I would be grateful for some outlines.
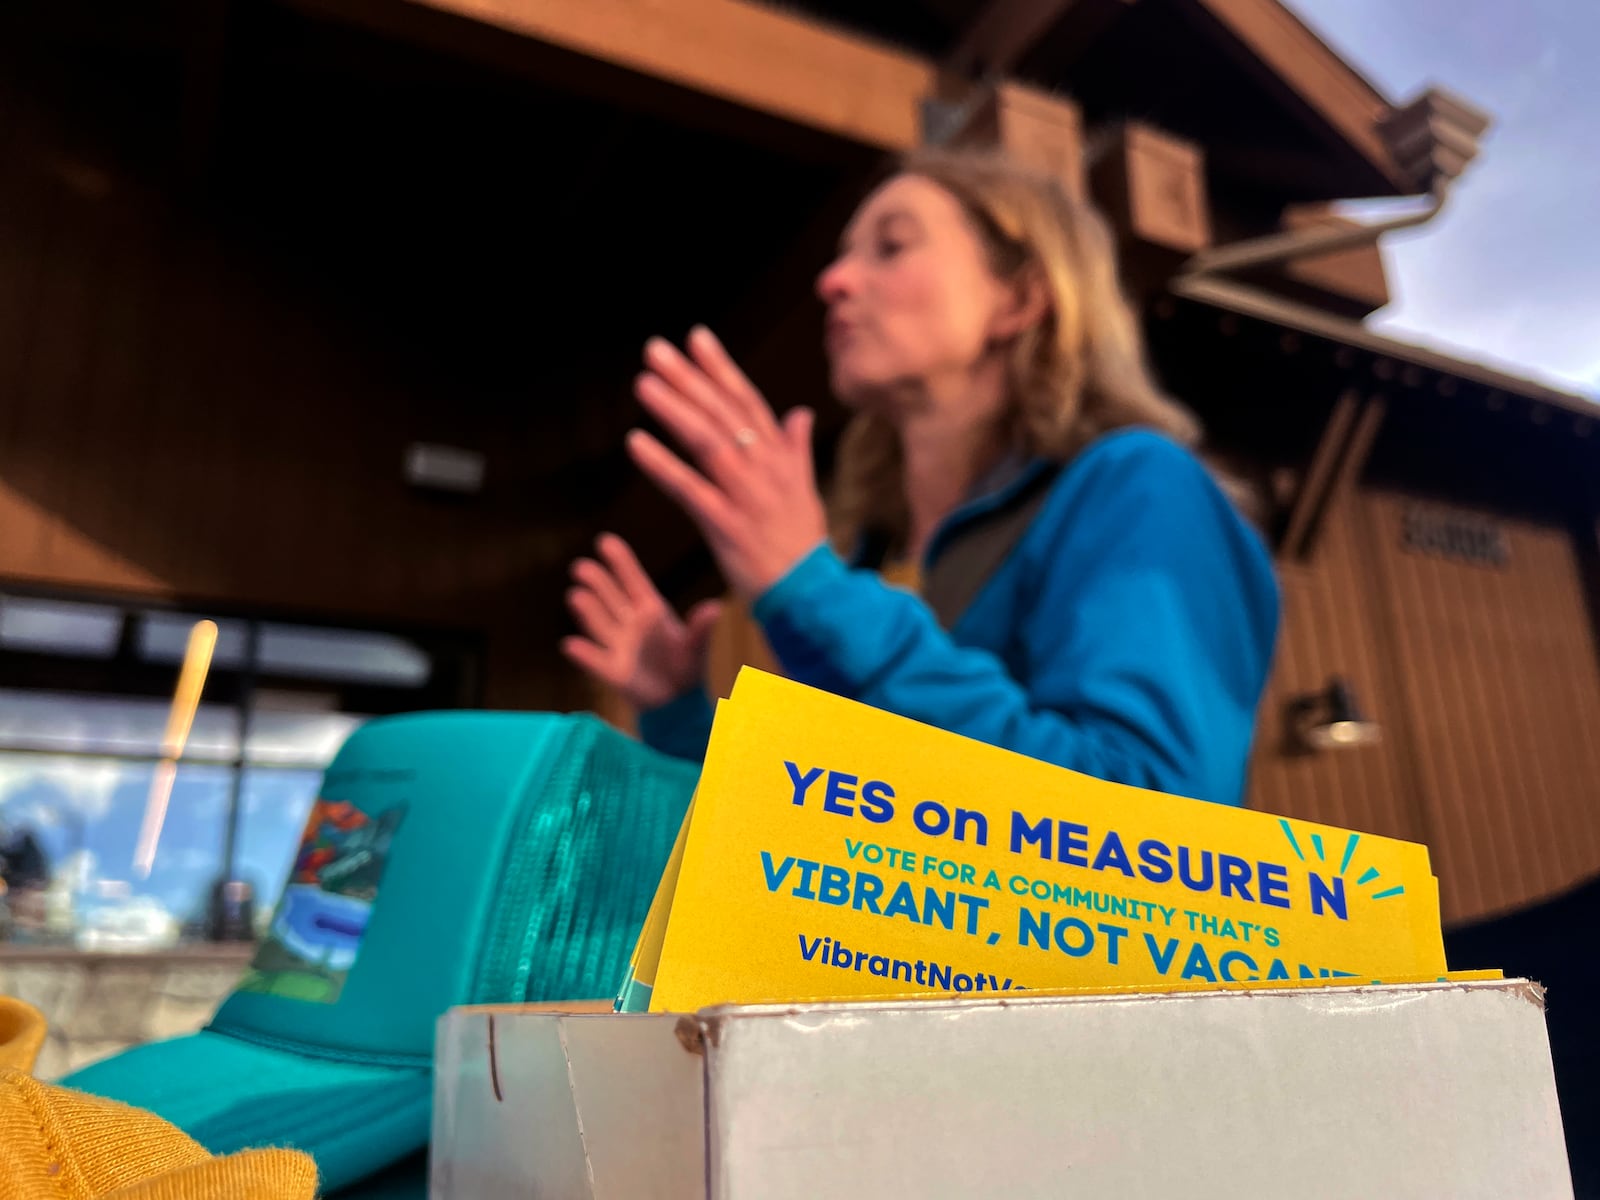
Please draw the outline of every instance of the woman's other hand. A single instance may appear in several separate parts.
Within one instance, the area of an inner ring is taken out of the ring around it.
[[[688,357],[662,339],[652,339],[645,351],[647,369],[636,381],[636,393],[642,404],[690,454],[692,466],[642,429],[630,433],[627,448],[640,468],[694,519],[730,586],[745,599],[754,601],[827,538],[825,509],[816,482],[811,443],[815,414],[808,408],[793,409],[780,424],[768,404],[709,331],[698,327],[688,338]]]
[[[631,549],[620,537],[606,534],[597,541],[598,559],[578,558],[571,568],[573,584],[565,597],[582,633],[561,642],[564,655],[595,679],[616,689],[640,712],[661,707],[699,685],[703,678],[709,636],[721,610],[720,601],[707,601],[692,609],[685,620],[679,618],[651,581]]]

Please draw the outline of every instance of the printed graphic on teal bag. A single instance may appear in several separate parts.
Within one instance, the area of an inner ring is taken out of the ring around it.
[[[337,1002],[349,972],[355,964],[392,843],[406,809],[400,804],[373,816],[345,801],[315,801],[284,894],[239,990],[321,1003]]]

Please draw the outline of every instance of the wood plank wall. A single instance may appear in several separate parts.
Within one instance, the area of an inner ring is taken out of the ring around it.
[[[536,485],[516,486],[523,433],[514,419],[493,408],[446,405],[405,369],[403,357],[364,344],[322,299],[265,263],[251,262],[135,178],[79,157],[35,107],[0,93],[0,98],[0,317],[0,583],[160,598],[379,624],[402,623],[485,635],[488,640],[487,702],[505,706],[568,707],[584,701],[555,655],[565,563],[585,531],[581,516]],[[482,497],[448,502],[411,490],[401,478],[404,447],[414,439],[463,445],[489,452],[491,486]]]
[[[1310,563],[1280,563],[1285,599],[1285,626],[1273,677],[1261,713],[1250,801],[1256,808],[1428,842],[1432,849],[1445,921],[1459,923],[1507,911],[1566,889],[1600,870],[1600,663],[1592,615],[1586,605],[1573,536],[1564,526],[1496,517],[1510,552],[1505,567],[1481,566],[1404,550],[1401,525],[1412,498],[1382,489],[1349,493],[1331,513],[1316,555]],[[1375,747],[1310,755],[1295,753],[1284,744],[1285,706],[1292,696],[1320,689],[1334,673],[1348,677],[1365,709],[1383,726],[1384,741]]]
[[[1371,574],[1363,560],[1367,550],[1356,496],[1347,495],[1327,515],[1316,557],[1307,563],[1280,560],[1278,564],[1283,600],[1283,619],[1276,663],[1260,710],[1249,797],[1254,808],[1408,840],[1426,840],[1428,832],[1402,735],[1397,736],[1404,708],[1381,628],[1370,619],[1371,605],[1366,593]],[[1385,736],[1380,746],[1315,756],[1297,751],[1289,740],[1285,709],[1293,697],[1321,690],[1335,674],[1346,678],[1368,714],[1382,725]]]
[[[1447,914],[1497,914],[1572,886],[1600,870],[1600,659],[1571,532],[1568,528],[1499,518],[1510,556],[1502,568],[1405,551],[1401,529],[1411,499],[1388,492],[1363,497],[1364,524],[1378,561],[1381,600],[1391,614],[1411,739]]]

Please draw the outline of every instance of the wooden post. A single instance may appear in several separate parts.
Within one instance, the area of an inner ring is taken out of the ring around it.
[[[1343,494],[1352,486],[1364,465],[1386,414],[1385,401],[1376,395],[1363,404],[1353,389],[1341,395],[1325,427],[1291,511],[1289,522],[1279,548],[1284,559],[1303,560],[1310,557],[1322,523]]]

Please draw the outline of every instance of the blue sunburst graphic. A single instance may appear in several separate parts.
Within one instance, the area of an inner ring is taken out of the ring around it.
[[[1345,846],[1337,872],[1338,876],[1344,876],[1349,868],[1361,838],[1361,834],[1351,833]],[[1280,818],[1280,825],[1297,858],[1302,862],[1309,862],[1287,818]],[[1377,868],[1369,866],[1356,880],[1356,886],[1362,888],[1381,882],[1381,873]],[[1312,833],[1310,839],[1312,850],[1318,862],[1326,863],[1327,859],[1322,834]],[[1405,894],[1404,885],[1398,885],[1370,893],[1370,899],[1380,900]]]

